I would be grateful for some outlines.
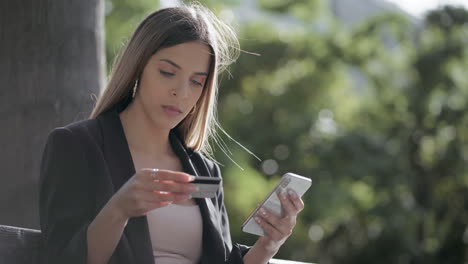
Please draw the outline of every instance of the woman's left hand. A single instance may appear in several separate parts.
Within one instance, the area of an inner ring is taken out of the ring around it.
[[[286,194],[277,193],[284,211],[284,217],[279,217],[273,214],[265,208],[260,209],[260,214],[254,219],[264,231],[265,235],[259,238],[258,242],[264,247],[264,249],[270,252],[277,252],[291,234],[296,224],[296,218],[298,213],[303,210],[304,204],[301,198],[300,199],[295,192],[291,191]]]

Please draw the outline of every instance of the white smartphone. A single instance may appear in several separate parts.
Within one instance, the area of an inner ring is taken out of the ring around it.
[[[197,191],[190,194],[194,198],[212,198],[216,197],[216,193],[218,190],[221,184],[221,178],[216,177],[202,176],[195,176],[195,180],[189,183],[194,184],[200,189]]]
[[[284,214],[282,206],[280,201],[277,195],[277,191],[285,195],[289,189],[293,190],[299,197],[302,197],[312,184],[312,180],[308,178],[292,173],[287,173],[282,176],[280,181],[265,199],[257,207],[244,222],[241,227],[242,231],[248,233],[254,234],[260,236],[264,235],[263,229],[255,222],[254,218],[260,212],[258,212],[260,208],[264,207],[277,216],[282,217]]]

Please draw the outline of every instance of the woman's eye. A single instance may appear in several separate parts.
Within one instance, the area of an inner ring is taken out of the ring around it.
[[[160,73],[165,76],[173,76],[176,74],[168,72],[161,70],[160,69]]]
[[[198,82],[199,81],[192,80],[192,84],[193,83],[198,86],[203,86],[202,83]]]

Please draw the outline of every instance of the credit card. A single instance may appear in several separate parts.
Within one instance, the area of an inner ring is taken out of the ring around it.
[[[195,180],[189,183],[195,184],[199,189],[199,190],[190,194],[194,198],[212,198],[216,197],[216,193],[221,185],[221,178],[216,177],[202,176],[195,176]]]

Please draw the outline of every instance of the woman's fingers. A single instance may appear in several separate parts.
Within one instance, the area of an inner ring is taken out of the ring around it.
[[[164,206],[174,202],[183,201],[191,198],[189,193],[196,191],[195,185],[188,183],[193,180],[193,176],[185,173],[165,170],[149,169],[143,169],[139,171],[114,194],[116,207],[124,215],[130,217],[140,216],[152,209]]]
[[[156,192],[143,192],[140,196],[139,200],[140,199],[146,202],[154,203],[167,202],[177,202],[190,199],[191,198],[189,194],[180,193],[168,192],[160,192],[154,191]]]
[[[257,223],[263,230],[265,234],[265,235],[269,237],[275,241],[280,241],[284,236],[280,231],[265,218],[264,217],[256,216],[254,219]]]
[[[152,194],[158,197],[157,200],[162,201],[168,201],[177,202],[186,200],[191,199],[191,196],[188,194],[180,193],[162,192],[155,192]]]
[[[277,193],[278,196],[282,205],[282,207],[284,210],[284,214],[283,218],[288,219],[294,219],[298,212],[295,206],[288,196],[287,196],[282,193]]]
[[[191,193],[197,191],[197,187],[193,184],[188,183],[192,180],[193,176],[185,173],[164,170],[142,169],[139,173],[139,180],[137,184],[137,188],[143,189],[147,191],[159,191],[170,192]]]
[[[193,181],[194,178],[195,177],[191,175],[183,172],[174,171],[159,169],[153,169],[145,168],[140,170],[138,174],[142,175],[144,180],[146,181],[163,180],[179,182],[187,183],[188,182]]]
[[[260,215],[255,219],[265,232],[273,239],[280,241],[289,237],[292,233],[293,229],[296,224],[296,219],[297,215],[303,208],[303,203],[301,199],[293,192],[288,192],[288,195],[280,193],[277,194],[281,202],[284,213],[283,217],[279,217],[275,215],[265,208],[261,208],[259,211]]]
[[[156,182],[151,182],[142,187],[149,191],[160,191],[167,192],[186,193],[190,193],[194,192],[198,190],[196,185],[187,183],[179,183],[167,181],[154,181]]]
[[[284,218],[286,217],[281,218],[273,214],[265,208],[261,208],[259,211],[261,218],[266,222],[272,226],[280,233],[282,237],[289,236],[292,232],[292,228],[294,227],[295,223],[295,217],[289,218]]]
[[[141,191],[134,195],[132,199],[133,200],[130,211],[133,211],[132,216],[143,215],[150,211],[173,203],[182,201],[190,199],[190,195],[186,194],[177,193],[161,192],[151,192]]]
[[[300,197],[293,191],[292,190],[288,190],[288,195],[290,200],[296,209],[298,214],[300,212],[304,209],[304,203]]]

